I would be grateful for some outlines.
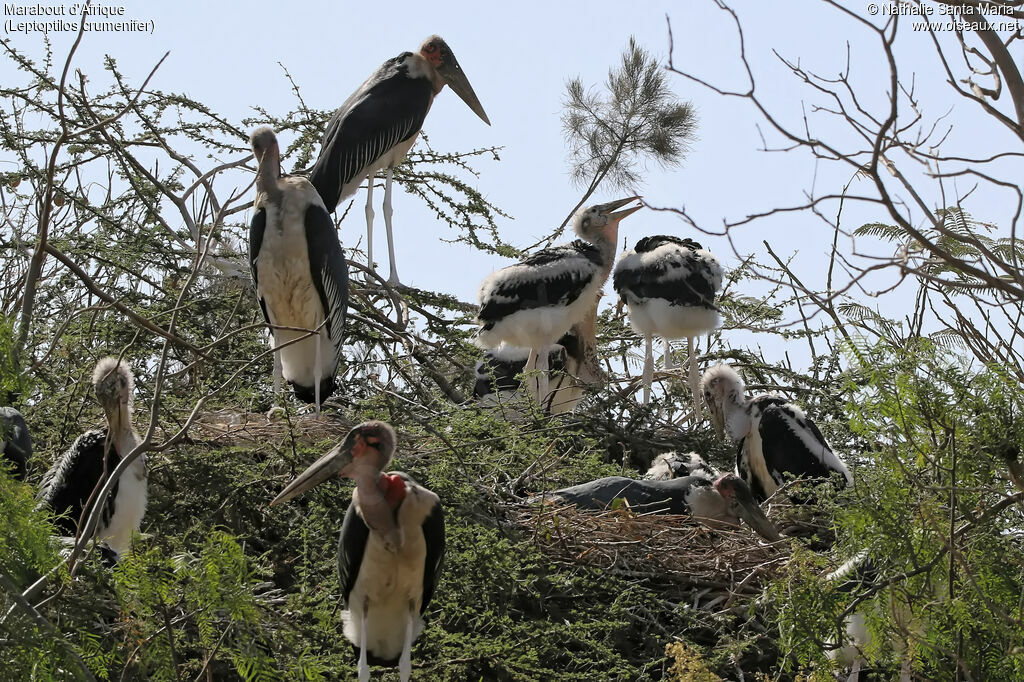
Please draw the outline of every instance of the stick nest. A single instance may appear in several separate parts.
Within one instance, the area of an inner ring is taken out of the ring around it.
[[[769,580],[784,567],[791,554],[787,541],[768,543],[747,528],[721,527],[712,528],[701,524],[689,516],[637,514],[625,508],[602,511],[582,510],[569,506],[548,505],[522,508],[515,519],[543,553],[559,564],[595,568],[628,579],[642,578],[677,590],[681,587],[688,592],[694,606],[728,608],[737,598],[757,596]]]

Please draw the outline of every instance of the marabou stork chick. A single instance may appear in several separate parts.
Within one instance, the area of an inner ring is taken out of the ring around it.
[[[549,396],[542,406],[545,412],[552,415],[570,412],[578,405],[584,394],[586,387],[603,383],[605,376],[597,361],[596,329],[597,308],[596,304],[582,322],[576,324],[553,345],[549,353],[548,365],[551,375]],[[486,407],[507,404],[523,385],[518,376],[523,373],[529,359],[530,349],[503,344],[497,348],[486,351],[475,369],[474,396],[481,405]]]
[[[853,478],[843,461],[834,453],[817,427],[798,406],[781,397],[767,394],[746,398],[744,382],[734,369],[726,365],[717,365],[707,370],[701,379],[700,389],[709,408],[714,429],[721,440],[727,431],[731,439],[739,443],[736,462],[736,472],[750,487],[756,499],[763,501],[772,496],[778,488],[791,478],[832,479],[840,489],[853,484]]]
[[[98,363],[93,374],[95,393],[104,410],[108,427],[88,431],[78,437],[66,453],[58,459],[44,477],[40,493],[40,502],[58,514],[57,526],[65,535],[74,536],[91,511],[94,497],[121,460],[137,447],[140,440],[132,425],[132,397],[134,377],[126,362],[108,356]],[[105,502],[95,536],[98,541],[106,542],[120,559],[130,548],[133,534],[139,531],[147,502],[147,477],[145,456],[140,454],[121,475]]]
[[[670,339],[687,338],[689,365],[689,381],[696,417],[701,416],[697,368],[694,350],[694,338],[718,328],[720,316],[714,300],[716,293],[722,288],[723,270],[715,257],[695,241],[666,235],[658,235],[640,239],[633,250],[624,254],[616,265],[613,278],[614,288],[628,308],[632,327],[645,338],[644,391],[643,395],[644,405],[649,402],[653,371],[652,337],[656,335],[664,339],[664,362],[666,370],[671,368]]]
[[[368,179],[366,208],[368,265],[373,269],[373,177],[378,170],[387,168],[384,204],[384,214],[389,251],[390,270],[389,283],[399,285],[394,253],[392,229],[392,187],[394,167],[400,164],[414,144],[435,97],[447,84],[487,125],[491,125],[469,81],[447,43],[438,35],[427,37],[417,53],[405,52],[387,61],[358,88],[333,115],[324,133],[320,154],[310,171],[310,180],[322,198],[328,211],[332,213],[341,200],[354,194],[364,179]]]
[[[24,418],[16,409],[9,407],[1,407],[0,412],[0,459],[4,459],[12,465],[12,475],[15,480],[24,480],[27,469],[27,462],[32,454],[32,441]]]
[[[369,664],[398,665],[403,682],[411,676],[411,645],[423,628],[423,615],[438,583],[445,547],[444,515],[438,496],[401,472],[381,473],[392,459],[396,444],[396,434],[391,426],[381,421],[367,421],[353,428],[343,442],[319,459],[285,488],[270,504],[285,502],[329,479],[337,477],[355,479],[356,487],[342,525],[339,546],[339,575],[343,598],[344,633],[356,649],[359,657],[358,675],[361,682],[369,679]]]
[[[586,207],[573,218],[574,231],[581,238],[569,243],[543,249],[520,262],[497,271],[484,280],[478,292],[480,309],[476,319],[481,326],[476,341],[482,348],[494,348],[502,343],[529,348],[530,354],[526,367],[527,371],[538,370],[537,399],[542,406],[549,396],[548,371],[549,348],[575,324],[581,321],[591,312],[611,271],[620,221],[643,206],[636,206],[620,211],[614,211],[640,197],[633,196],[604,204]]]
[[[656,513],[682,515],[690,515],[711,526],[738,526],[741,518],[758,534],[771,541],[781,539],[779,533],[754,500],[749,488],[743,481],[733,474],[724,474],[713,480],[701,475],[694,475],[668,480],[638,480],[617,476],[609,477],[535,496],[530,502],[540,501],[575,505],[579,508],[604,510],[616,499],[623,499],[632,511],[639,513]]]
[[[720,472],[709,464],[696,452],[681,454],[674,452],[667,452],[657,456],[643,477],[647,480],[670,480],[687,476],[700,476],[712,481],[720,476]]]
[[[277,351],[284,378],[292,384],[296,398],[307,403],[314,403],[319,414],[321,402],[336,390],[335,375],[343,357],[343,342],[348,294],[348,269],[332,220],[313,185],[302,176],[281,176],[279,146],[274,130],[262,126],[252,133],[251,143],[258,165],[254,211],[249,234],[249,254],[252,277],[264,319],[271,328],[275,346],[286,344]]]

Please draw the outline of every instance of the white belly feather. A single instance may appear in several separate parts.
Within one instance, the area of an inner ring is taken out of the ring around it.
[[[121,556],[131,548],[132,535],[139,530],[144,516],[148,498],[145,456],[143,455],[136,459],[120,477],[116,497],[114,501],[114,512],[107,526],[101,526],[97,533],[98,540],[105,542]],[[118,454],[123,457],[130,453],[139,443],[139,438],[133,433],[125,433],[119,437],[116,444]]]
[[[423,621],[420,613],[427,546],[422,530],[422,523],[439,499],[435,494],[421,487],[407,485],[407,494],[398,513],[399,526],[403,529],[404,542],[397,553],[388,552],[378,532],[371,530],[355,584],[349,595],[348,608],[342,615],[345,635],[356,646],[363,648],[360,628],[364,604],[368,604],[367,617],[367,650],[375,656],[386,659],[397,659],[402,652],[406,629],[407,618],[411,615],[413,620],[413,640],[418,637],[423,628]]]
[[[304,205],[291,200],[293,194],[285,193],[281,210],[269,203],[264,205],[267,215],[262,245],[256,259],[256,266],[259,280],[258,293],[263,299],[272,325],[311,330],[319,328],[325,318],[322,301],[313,283],[304,224]],[[287,380],[304,386],[315,386],[315,343],[321,343],[321,377],[333,375],[334,353],[325,326],[320,328],[319,337],[308,336],[308,332],[287,330],[273,330],[276,347],[295,339],[304,338],[280,350],[283,376]]]

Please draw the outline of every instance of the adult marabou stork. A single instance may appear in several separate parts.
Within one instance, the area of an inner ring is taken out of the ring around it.
[[[583,397],[585,387],[602,381],[604,374],[597,363],[595,331],[596,327],[597,309],[596,304],[582,322],[577,323],[552,346],[549,355],[548,365],[552,375],[549,396],[542,406],[547,414],[560,414],[572,411]],[[531,349],[503,344],[497,348],[487,351],[475,369],[476,382],[473,396],[483,405],[488,406],[505,403],[522,387],[518,377],[525,370]]]
[[[634,196],[604,204],[586,207],[573,218],[574,231],[582,239],[541,250],[519,263],[499,270],[485,279],[480,287],[477,320],[481,327],[476,340],[483,348],[493,348],[503,343],[530,348],[526,370],[538,370],[537,400],[543,405],[548,396],[548,364],[550,347],[576,323],[582,320],[596,307],[599,294],[611,271],[620,221],[642,207],[638,206],[615,212],[619,208],[639,198]]]
[[[310,170],[310,179],[331,213],[341,200],[354,194],[364,179],[368,179],[366,208],[368,265],[373,269],[373,176],[379,169],[387,168],[383,209],[388,242],[390,271],[389,284],[399,284],[395,261],[392,230],[392,193],[393,171],[413,145],[435,97],[446,84],[486,123],[490,123],[472,87],[450,48],[441,37],[434,35],[425,40],[417,53],[405,52],[387,61],[349,97],[333,115],[323,136],[320,155]]]
[[[348,268],[331,217],[313,185],[303,176],[281,176],[279,147],[274,131],[267,126],[253,131],[251,143],[258,165],[254,211],[249,233],[249,255],[252,277],[264,319],[270,325],[284,378],[292,384],[296,397],[306,403],[314,403],[319,414],[321,402],[332,394],[336,388],[335,375],[342,358],[342,345],[348,297]]]
[[[548,502],[569,504],[588,509],[605,509],[616,499],[623,498],[632,510],[642,513],[661,513],[693,516],[712,525],[738,526],[741,518],[758,534],[771,541],[781,539],[778,531],[759,507],[746,483],[734,474],[724,474],[713,480],[701,475],[694,475],[668,480],[636,480],[618,476],[608,477],[544,494],[538,498]]]
[[[634,248],[619,259],[614,271],[613,286],[623,302],[628,306],[631,324],[646,340],[643,402],[649,403],[653,371],[652,337],[658,335],[664,339],[664,362],[666,371],[671,367],[670,339],[687,338],[689,364],[689,382],[693,400],[695,415],[699,418],[701,412],[698,391],[698,378],[694,348],[694,337],[711,331],[720,325],[720,316],[714,301],[715,295],[722,287],[723,271],[716,258],[693,240],[658,234],[639,240]]]
[[[126,362],[108,356],[98,363],[93,374],[95,393],[104,411],[108,427],[88,431],[79,436],[64,455],[58,459],[45,476],[41,487],[40,501],[58,514],[57,527],[64,534],[73,537],[91,512],[92,500],[119,462],[139,444],[140,440],[132,425],[132,397],[134,377]],[[147,501],[147,478],[145,455],[140,455],[121,475],[105,502],[95,537],[109,546],[119,558],[130,549],[132,536],[140,528]]]
[[[1,407],[0,412],[0,456],[8,461],[12,467],[12,475],[15,480],[24,480],[27,469],[27,460],[32,456],[32,442],[27,426],[23,417],[16,409],[9,407]]]
[[[711,413],[713,425],[720,439],[727,430],[732,439],[739,442],[735,471],[749,484],[757,500],[767,500],[783,483],[792,478],[831,479],[841,488],[853,483],[852,476],[843,461],[834,453],[817,427],[798,406],[781,397],[767,394],[746,399],[744,382],[734,369],[726,365],[717,365],[707,370],[701,379],[700,388]]]
[[[359,654],[358,674],[360,682],[369,680],[369,664],[394,665],[397,661],[403,682],[409,679],[411,672],[411,645],[424,626],[422,617],[438,583],[445,547],[444,515],[438,496],[401,472],[381,473],[392,459],[396,444],[396,434],[391,426],[381,421],[367,421],[353,428],[342,443],[323,456],[287,486],[270,504],[287,501],[335,476],[354,479],[356,487],[342,525],[339,546],[339,574],[345,608],[343,616],[345,634]]]
[[[670,480],[690,476],[699,476],[712,481],[719,477],[720,473],[717,469],[710,465],[696,452],[681,454],[674,452],[667,452],[657,456],[643,477],[647,480]]]

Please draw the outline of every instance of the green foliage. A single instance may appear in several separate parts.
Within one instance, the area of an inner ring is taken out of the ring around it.
[[[572,177],[579,185],[595,187],[604,178],[616,188],[629,189],[637,187],[641,180],[640,163],[649,159],[664,167],[678,165],[688,150],[689,142],[693,139],[697,123],[692,103],[678,101],[672,93],[660,64],[631,37],[617,70],[609,70],[604,92],[597,94],[589,90],[578,77],[568,81],[563,125],[572,161]]]
[[[836,642],[846,615],[857,611],[866,615],[873,640],[867,651],[877,664],[898,667],[898,653],[906,650],[912,670],[929,680],[953,676],[956,660],[977,679],[1017,679],[1024,671],[1024,629],[1016,616],[1015,602],[1024,583],[1024,563],[1020,559],[1020,504],[1007,504],[1008,481],[1001,473],[1001,461],[1024,445],[1024,418],[1020,409],[1024,394],[1020,385],[996,367],[970,373],[941,348],[922,342],[914,350],[898,353],[882,345],[866,349],[856,368],[867,381],[847,406],[852,432],[868,443],[856,474],[859,481],[835,516],[843,555],[850,556],[864,548],[878,573],[851,592],[814,576],[826,573],[818,555],[792,562],[790,579],[771,588],[772,603],[781,603],[778,616],[784,646],[795,663],[824,665],[823,642]]]
[[[13,319],[0,316],[0,406],[17,406],[20,402],[20,398],[31,391],[31,375],[22,371],[15,349],[15,342],[13,330]]]

